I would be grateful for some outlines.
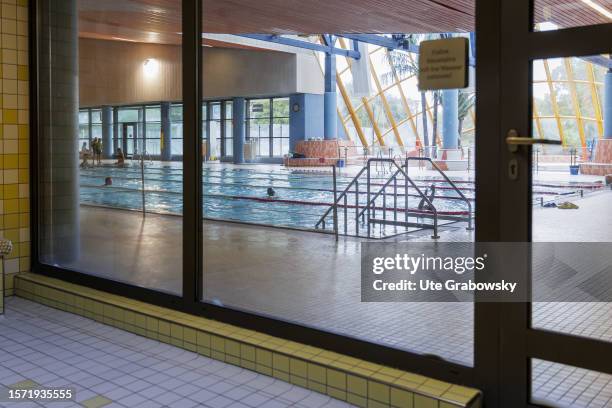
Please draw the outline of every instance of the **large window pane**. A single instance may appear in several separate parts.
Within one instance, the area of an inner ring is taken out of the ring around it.
[[[85,109],[79,111],[79,144],[81,151],[89,150],[90,146],[90,125],[89,110]]]
[[[183,110],[182,105],[177,104],[173,104],[170,109],[171,134],[173,142],[171,147],[172,151],[172,156],[182,156],[183,152]]]
[[[180,16],[181,1],[165,1],[158,9],[146,8],[125,18],[126,10],[122,2],[104,2],[104,6],[84,0],[39,1],[40,31],[39,61],[44,61],[39,74],[41,117],[38,145],[39,203],[39,258],[41,263],[172,294],[180,294],[182,290],[182,174],[182,162],[173,162],[163,165],[159,161],[169,149],[182,153],[182,135],[161,106],[180,100],[182,82],[176,73],[181,71],[181,24],[151,27],[151,32],[142,28],[161,14]],[[181,124],[181,115],[173,115],[174,122]],[[160,143],[163,128],[165,143]],[[178,137],[173,141],[173,129]]]
[[[225,119],[223,140],[224,148],[224,156],[233,156],[233,148],[232,125],[233,121],[232,111],[233,103],[230,101],[225,101],[225,114],[224,121]]]
[[[145,137],[146,141],[144,153],[147,157],[161,157],[162,128],[161,123],[161,107],[157,106],[147,106],[146,109]]]
[[[418,91],[414,56],[402,50],[388,51],[372,44],[359,44],[362,59],[336,57],[336,106],[324,102],[325,54],[306,48],[281,47],[275,42],[258,41],[258,50],[243,50],[244,36],[223,35],[229,45],[219,48],[205,31],[203,92],[209,111],[207,123],[211,140],[231,133],[214,128],[221,115],[220,101],[232,99],[232,129],[233,147],[244,146],[244,162],[238,153],[219,162],[203,162],[203,302],[245,311],[402,350],[433,355],[468,366],[473,364],[473,303],[362,303],[359,295],[361,243],[371,239],[383,242],[431,241],[431,220],[416,213],[423,196],[400,180],[397,189],[374,201],[376,208],[394,203],[399,225],[375,226],[367,237],[365,221],[355,221],[355,211],[361,211],[368,204],[366,179],[359,179],[360,193],[351,186],[346,200],[339,203],[339,241],[335,242],[330,210],[334,199],[334,180],[331,165],[338,164],[335,193],[340,196],[369,159],[429,155],[434,144],[445,150],[439,159],[461,193],[466,194],[466,200],[430,166],[410,163],[410,174],[421,191],[434,196],[435,208],[447,215],[471,215],[468,208],[474,204],[473,89],[445,91],[436,104],[432,93]],[[464,219],[444,225],[440,240],[472,241],[474,236]],[[388,163],[372,165],[371,189],[378,191],[393,176]],[[440,38],[439,34],[405,36],[406,42]],[[321,35],[300,35],[297,40],[321,43]],[[343,38],[336,43],[344,49],[354,49],[352,42]],[[236,108],[243,98],[247,102],[243,113]],[[443,100],[456,107],[444,110]],[[333,131],[333,120],[337,120],[336,134],[325,134]],[[278,77],[289,78],[281,85]],[[434,124],[438,127],[434,141]],[[318,223],[324,216],[325,226]],[[232,78],[248,78],[238,82]]]
[[[569,258],[560,252],[543,260],[541,256],[534,257],[532,268],[533,304],[531,310],[531,327],[540,330],[612,342],[612,305],[608,297],[600,295],[609,287],[610,267],[598,256],[587,253],[579,243],[589,242],[588,248],[600,248],[612,241],[612,191],[606,187],[605,178],[611,163],[612,140],[603,138],[598,127],[601,111],[593,109],[593,93],[599,83],[594,79],[610,75],[606,66],[578,58],[569,58],[566,65],[586,71],[586,75],[581,74],[567,82],[554,82],[559,91],[554,95],[538,92],[534,86],[534,98],[542,104],[561,106],[550,118],[540,120],[543,138],[562,141],[560,146],[541,146],[534,149],[534,161],[532,188],[532,241],[537,242],[569,242],[580,251]],[[532,398],[535,402],[557,407],[572,407],[609,406],[612,393],[609,375],[546,361],[532,360]],[[595,116],[592,120],[585,120],[584,113]],[[533,131],[538,132],[537,119]]]
[[[271,102],[273,103],[272,122],[272,131],[273,145],[272,156],[280,157],[289,153],[289,98],[276,98]]]
[[[255,144],[258,156],[265,157],[271,156],[272,152],[270,148],[270,99],[254,99],[249,101],[248,106],[249,107],[247,115],[248,138]]]

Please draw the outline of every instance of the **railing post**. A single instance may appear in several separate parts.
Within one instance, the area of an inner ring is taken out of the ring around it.
[[[359,188],[359,183],[356,179],[355,186],[356,187],[355,194],[355,228],[356,236],[359,236],[359,214],[360,210],[359,201],[359,193],[360,195]]]
[[[433,239],[438,239],[440,238],[438,234],[438,220],[437,213],[434,213],[434,219],[433,217],[434,225],[434,234],[430,237]]]
[[[141,154],[141,175],[142,195],[142,206],[143,218],[147,217],[146,216],[146,207],[145,192],[145,188],[144,167],[144,154]]]
[[[367,217],[366,221],[367,225],[367,236],[369,239],[371,235],[370,216],[370,201],[371,179],[371,164],[369,160],[368,159],[367,166],[367,196],[366,207]]]
[[[471,169],[471,147],[468,147],[467,150],[467,170],[468,174],[470,173]]]
[[[409,194],[408,179],[407,174],[408,176],[408,167],[409,161],[408,156],[405,161],[406,170],[406,174],[404,178],[405,179],[404,192],[405,196],[404,199],[405,209],[404,213],[405,223],[408,223],[408,206]],[[408,230],[408,226],[406,225],[405,229]]]
[[[384,186],[383,187],[382,193],[383,197],[383,204],[382,209],[383,215],[383,219],[386,220],[387,203],[386,194],[386,185]]]
[[[394,179],[394,197],[393,195],[394,201],[394,221],[397,221],[397,180],[397,176],[395,176]]]
[[[338,241],[339,237],[338,236],[338,225],[337,204],[337,189],[336,170],[336,166],[332,164],[333,174],[333,187],[334,193],[333,214],[334,232],[336,241]]]
[[[344,196],[344,212],[343,210],[344,216],[343,214],[344,222],[344,234],[345,236],[348,235],[348,213],[347,215],[348,209],[348,193],[345,193]]]

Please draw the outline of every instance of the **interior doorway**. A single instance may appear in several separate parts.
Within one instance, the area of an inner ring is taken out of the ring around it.
[[[121,146],[124,154],[132,156],[136,151],[136,144],[138,137],[138,123],[123,123],[122,128],[122,144]]]

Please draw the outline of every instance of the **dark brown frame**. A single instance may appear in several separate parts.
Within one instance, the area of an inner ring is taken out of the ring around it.
[[[534,32],[533,25],[534,0],[500,0],[500,41],[500,129],[498,141],[501,145],[498,178],[500,189],[499,237],[501,241],[531,241],[532,213],[531,199],[532,183],[532,147],[522,147],[515,153],[511,153],[503,141],[508,130],[516,129],[520,135],[528,137],[532,136],[532,63],[535,59],[580,56],[608,53],[612,50],[612,24],[605,24],[570,28],[544,32]],[[499,349],[500,397],[493,406],[507,407],[534,406],[531,402],[531,358],[542,359],[612,374],[612,343],[565,334],[531,328],[531,303],[509,303],[501,306]],[[519,178],[515,182],[508,177],[508,162],[512,157],[519,160]],[[524,270],[514,272],[525,274],[527,283],[531,281],[530,260],[526,258]]]

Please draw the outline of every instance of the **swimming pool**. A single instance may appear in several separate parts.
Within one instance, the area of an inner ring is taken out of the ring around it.
[[[248,168],[225,167],[220,165],[210,165],[203,169],[204,216],[211,219],[243,222],[293,228],[312,229],[333,201],[333,178],[329,172],[323,171],[305,172],[282,168],[263,170]],[[122,168],[103,166],[80,170],[80,200],[82,204],[103,206],[133,210],[142,210],[141,171],[137,166]],[[148,163],[145,168],[145,203],[147,212],[180,215],[182,211],[182,167],[172,164]],[[466,211],[466,204],[456,199],[458,195],[447,183],[437,178],[420,177],[415,179],[418,186],[424,188],[433,184],[437,186],[434,204],[440,212]],[[576,189],[570,185],[536,185],[534,195],[537,199],[570,193]],[[471,202],[473,208],[474,184],[468,180],[456,180],[457,185]],[[337,191],[342,191],[353,178],[348,174],[339,171],[337,179]],[[414,190],[409,189],[408,208],[416,208],[420,199]],[[374,174],[372,183],[379,186],[388,179],[382,174]],[[359,196],[359,205],[366,205],[366,195],[364,190]],[[267,199],[267,190],[271,186],[276,194],[274,199]],[[106,177],[112,177],[112,186],[103,186]],[[402,209],[404,200],[400,199],[397,207]],[[404,188],[399,188],[398,195],[404,196]],[[354,193],[349,201],[355,205]]]

